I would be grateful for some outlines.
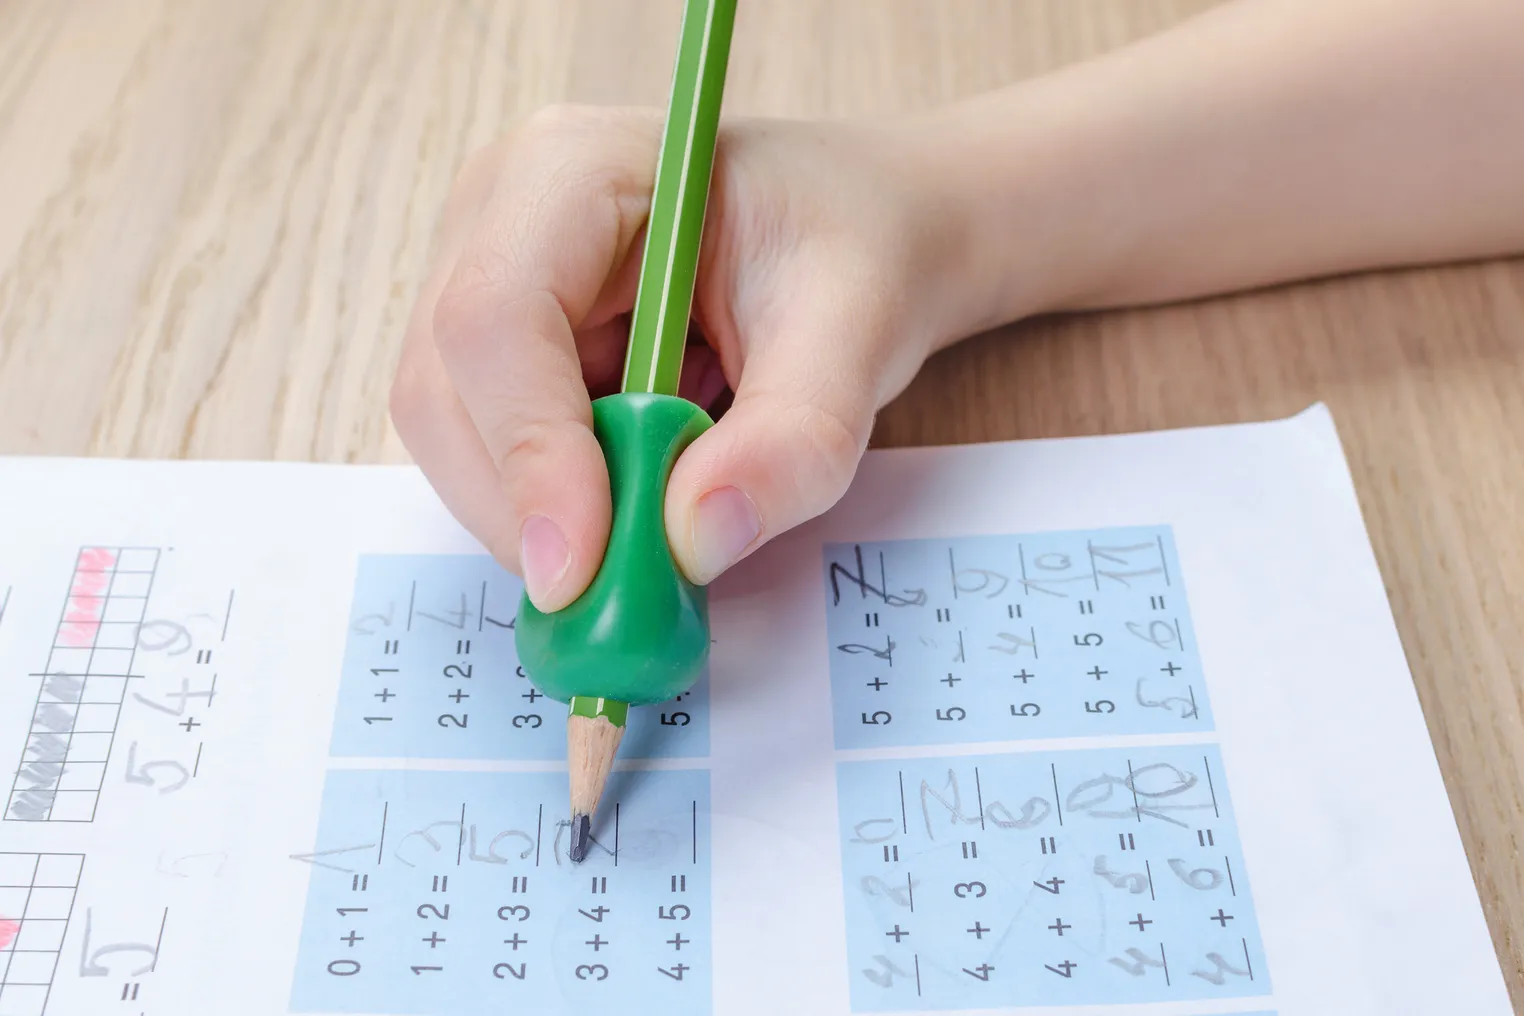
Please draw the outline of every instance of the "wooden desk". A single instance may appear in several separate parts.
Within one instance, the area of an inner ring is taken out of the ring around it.
[[[395,461],[406,458],[386,418],[386,396],[404,320],[426,260],[434,217],[459,162],[523,114],[551,100],[662,104],[668,82],[679,0],[350,0],[126,0],[104,3],[17,0],[0,7],[0,453]],[[1524,878],[1518,856],[1524,802],[1524,263],[1514,262],[1335,281],[1163,310],[1029,323],[942,354],[881,418],[875,443],[893,445],[1097,433],[1275,417],[1325,399],[1339,423],[1491,929],[1515,998],[1524,999]],[[771,0],[742,10],[727,99],[737,113],[810,116],[892,112],[992,87],[1125,42],[1209,5],[1205,0]]]

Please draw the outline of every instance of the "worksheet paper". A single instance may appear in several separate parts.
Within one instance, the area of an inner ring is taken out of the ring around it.
[[[0,459],[0,747],[13,761],[0,837],[0,1016],[583,1013],[716,1014],[946,1012],[1140,1016],[1506,1014],[1510,1005],[1331,419],[1320,406],[1284,422],[1132,436],[871,452],[841,505],[756,554],[712,589],[713,651],[708,675],[680,700],[636,711],[585,864],[567,861],[564,707],[544,698],[516,665],[512,629],[521,587],[455,524],[413,468]]]

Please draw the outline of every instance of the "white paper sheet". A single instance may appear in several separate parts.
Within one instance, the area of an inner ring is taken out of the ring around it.
[[[1136,436],[871,453],[844,503],[723,578],[714,590],[711,674],[682,701],[647,709],[632,726],[588,863],[566,861],[563,712],[516,672],[510,627],[519,589],[449,517],[411,468],[0,459],[0,749],[16,760],[0,837],[0,1016],[273,1014],[1012,1012],[1157,1016],[1457,1013],[1502,1016],[1511,1010],[1333,426],[1321,406],[1286,422]]]

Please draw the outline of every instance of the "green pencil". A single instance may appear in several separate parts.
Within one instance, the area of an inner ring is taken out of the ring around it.
[[[592,841],[592,823],[620,742],[630,707],[669,701],[686,692],[705,668],[710,640],[705,592],[685,580],[671,557],[662,517],[666,483],[678,454],[712,423],[703,410],[676,396],[686,344],[736,5],[734,0],[687,0],[680,33],[668,111],[656,169],[650,213],[621,394],[594,402],[594,429],[609,468],[613,508],[611,535],[603,564],[585,594],[555,614],[543,614],[524,598],[516,631],[517,651],[529,677],[549,696],[568,703],[568,765],[571,794],[571,860],[582,861]],[[661,718],[671,727],[688,722],[688,715],[676,709]]]
[[[686,340],[713,163],[736,5],[734,0],[688,0],[680,35],[668,113],[658,160],[641,273],[633,313],[627,360],[621,390],[676,396]]]

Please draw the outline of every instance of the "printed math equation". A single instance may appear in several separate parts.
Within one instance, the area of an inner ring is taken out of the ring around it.
[[[828,545],[824,552],[829,659],[838,749],[1212,730],[1211,714],[1171,534],[1163,527],[1067,533]]]

